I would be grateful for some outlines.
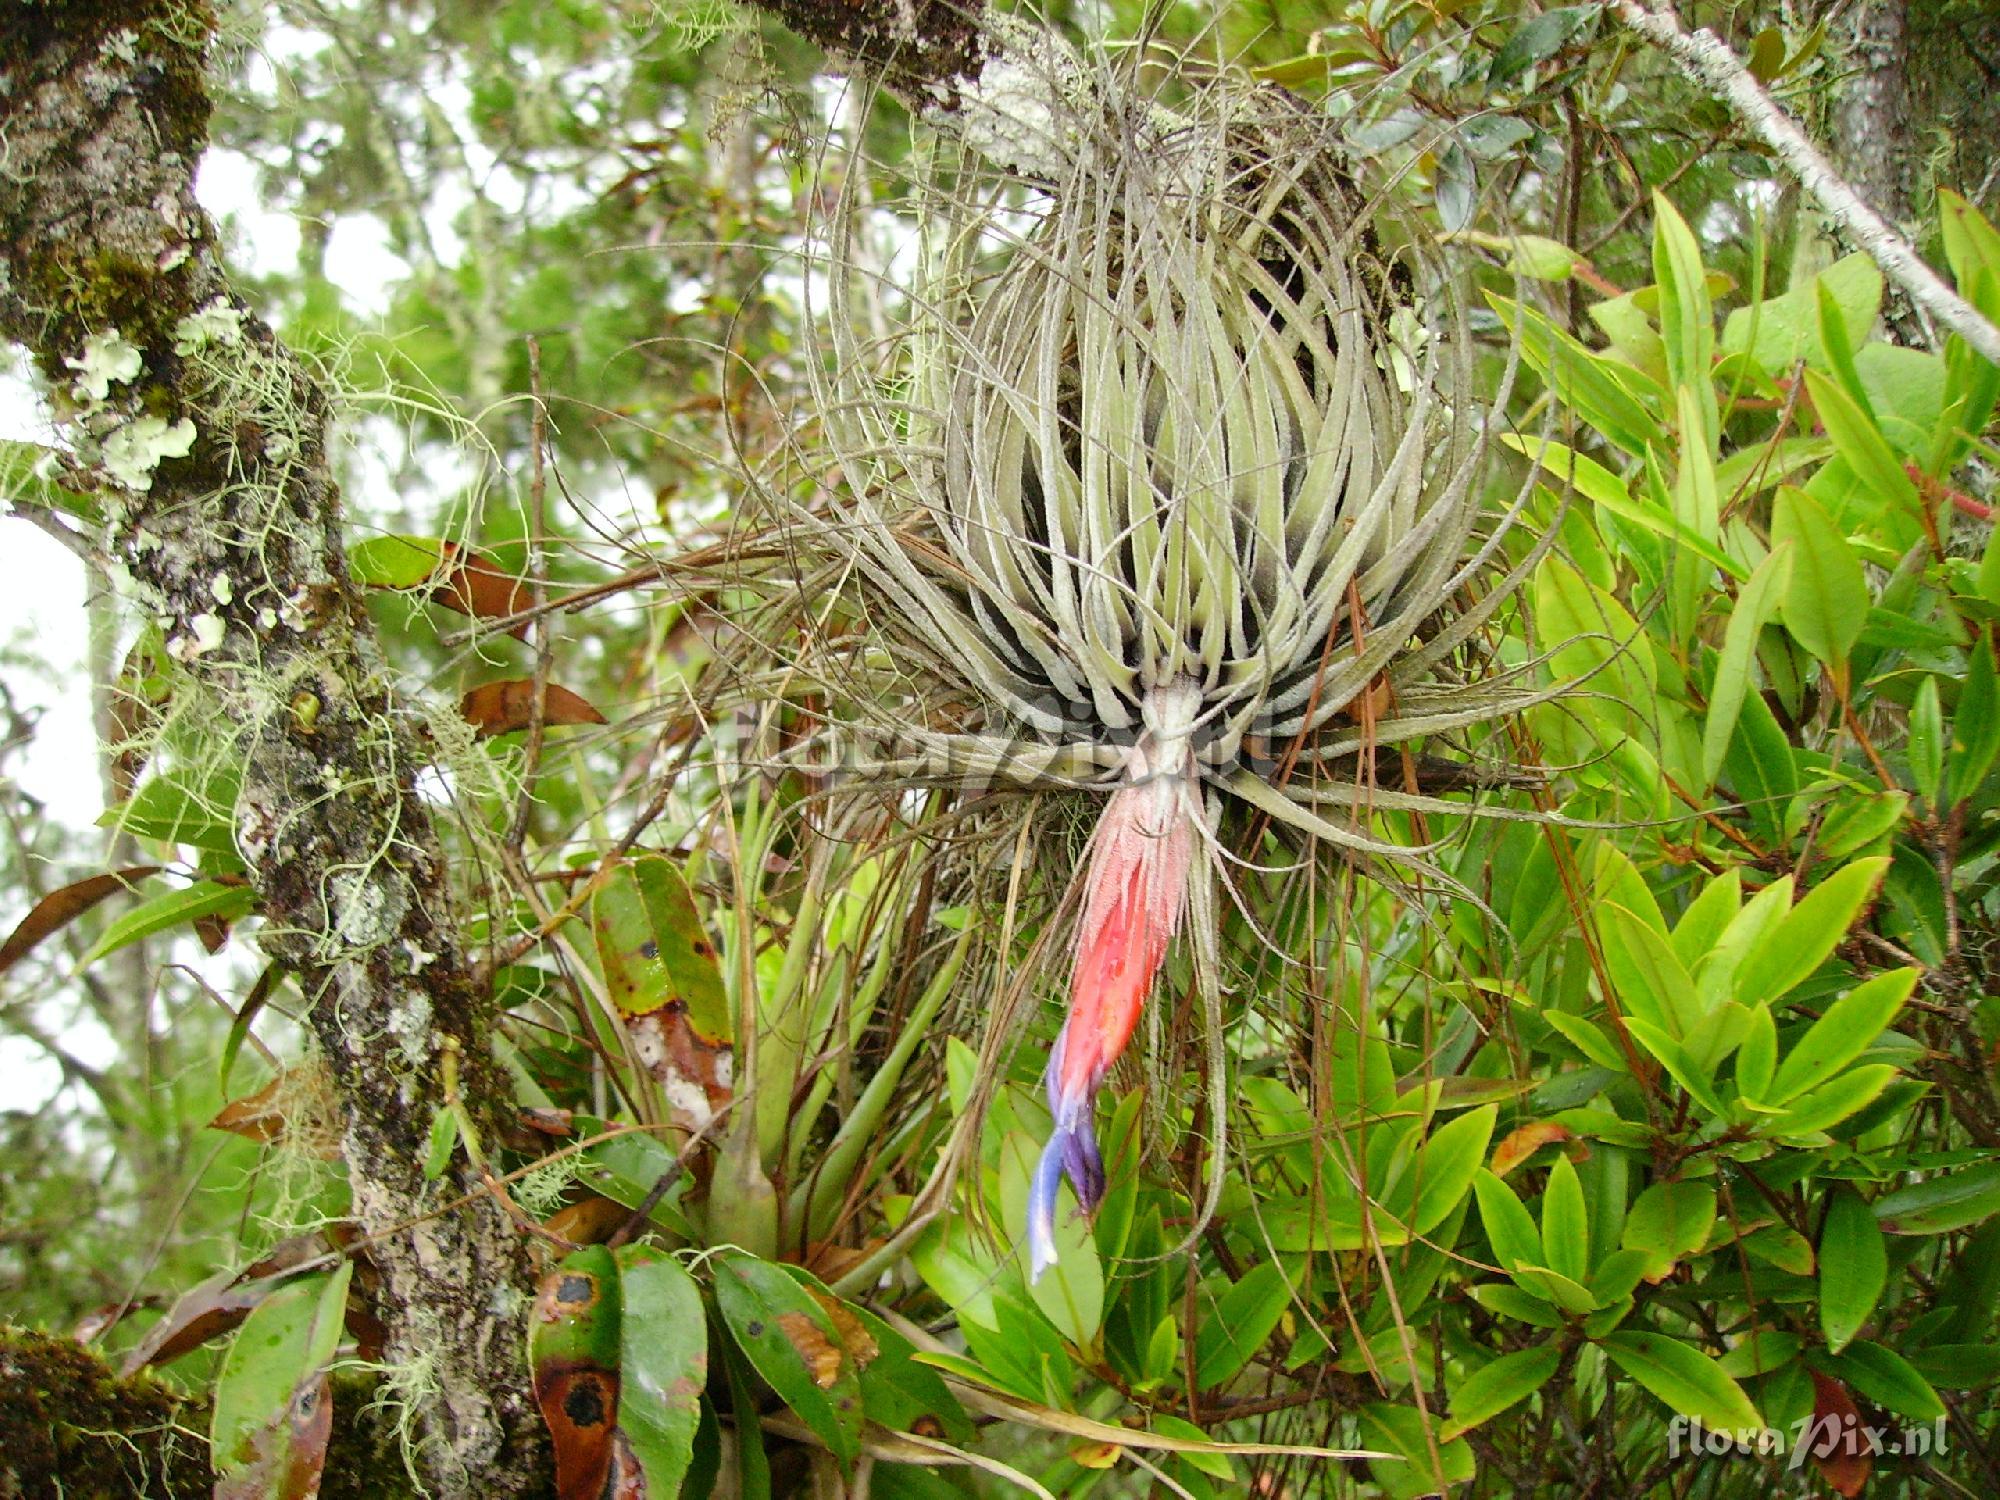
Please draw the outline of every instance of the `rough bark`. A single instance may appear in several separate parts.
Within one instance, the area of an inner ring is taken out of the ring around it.
[[[1918,164],[1918,148],[1913,135],[1908,79],[1908,18],[1905,0],[1865,0],[1853,8],[1844,43],[1839,47],[1839,68],[1827,122],[1827,139],[1833,166],[1861,197],[1892,223],[1907,227],[1911,224]]]
[[[161,627],[194,695],[207,694],[243,768],[236,837],[262,905],[261,944],[301,978],[311,1024],[342,1098],[353,1207],[381,1275],[388,1363],[411,1373],[421,1474],[434,1494],[507,1497],[546,1493],[545,1434],[527,1392],[522,1352],[532,1273],[521,1239],[466,1169],[424,1180],[426,1138],[441,1098],[440,1049],[449,1036],[463,1049],[473,1101],[505,1097],[484,1045],[493,1016],[456,936],[439,848],[413,776],[431,754],[392,694],[340,547],[338,494],[327,459],[327,396],[232,289],[191,182],[208,126],[202,62],[212,20],[202,0],[46,0],[13,7],[0,33],[0,333],[26,346],[51,385],[61,421],[105,516],[105,546],[129,573],[127,592]],[[425,1217],[470,1192],[471,1207]]]

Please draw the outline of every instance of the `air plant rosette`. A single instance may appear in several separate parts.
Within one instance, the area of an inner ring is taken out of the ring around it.
[[[836,340],[816,397],[846,483],[788,510],[778,529],[805,576],[847,600],[846,626],[825,642],[849,664],[827,738],[843,740],[842,768],[879,781],[1097,790],[1105,795],[1080,877],[1066,1019],[1044,1074],[1053,1129],[1030,1186],[1031,1275],[1052,1264],[1059,1181],[1090,1211],[1106,1188],[1092,1117],[1098,1091],[1129,1040],[1172,941],[1185,931],[1199,988],[1216,993],[1218,881],[1233,859],[1217,837],[1232,802],[1299,841],[1315,840],[1378,868],[1427,866],[1425,851],[1380,834],[1373,813],[1465,810],[1417,787],[1375,785],[1372,755],[1382,745],[1445,741],[1534,701],[1532,666],[1484,670],[1481,629],[1539,555],[1501,559],[1528,486],[1481,527],[1486,411],[1505,407],[1512,352],[1487,402],[1473,395],[1473,339],[1449,278],[1421,237],[1392,224],[1354,188],[1329,123],[1280,91],[1211,85],[1173,103],[1113,105],[1112,86],[1067,124],[1067,171],[1023,205],[1019,188],[968,206],[963,163],[932,227],[907,334],[867,345],[839,312],[869,291],[851,214],[834,218],[827,264]]]

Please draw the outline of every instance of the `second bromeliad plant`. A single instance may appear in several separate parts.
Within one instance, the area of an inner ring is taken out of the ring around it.
[[[1255,841],[1231,851],[1229,809],[1375,864],[1421,863],[1423,853],[1371,830],[1369,811],[1446,808],[1417,789],[1374,784],[1374,747],[1442,736],[1517,708],[1532,696],[1526,677],[1483,670],[1478,633],[1527,568],[1495,566],[1514,507],[1480,530],[1486,410],[1504,408],[1511,359],[1485,402],[1472,390],[1473,344],[1458,297],[1432,252],[1365,202],[1342,163],[1330,125],[1281,92],[1215,85],[1165,107],[1112,79],[1062,128],[1063,175],[1035,186],[1027,208],[1015,183],[970,208],[962,174],[914,296],[915,326],[883,346],[865,346],[839,314],[820,415],[844,469],[845,489],[785,507],[778,529],[807,586],[801,616],[842,625],[808,634],[830,683],[829,736],[900,749],[843,754],[866,777],[1105,792],[1088,848],[1069,974],[1070,1009],[1044,1075],[1054,1127],[1032,1181],[1027,1222],[1033,1275],[1053,1264],[1061,1178],[1088,1211],[1106,1186],[1092,1119],[1097,1089],[1127,1044],[1173,937],[1188,929],[1197,983],[1209,999],[1211,1088],[1220,1088],[1218,917],[1231,863],[1254,863]],[[861,275],[851,217],[836,219],[829,265],[835,309],[847,306]]]

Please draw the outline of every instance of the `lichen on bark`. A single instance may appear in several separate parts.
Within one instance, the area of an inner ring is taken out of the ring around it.
[[[421,1476],[436,1494],[508,1497],[545,1489],[545,1436],[521,1367],[531,1269],[520,1237],[467,1168],[430,1183],[422,1173],[427,1137],[441,1097],[440,1046],[453,1037],[466,1060],[465,1096],[489,1126],[506,1090],[484,1047],[494,1016],[456,934],[444,861],[414,777],[429,755],[395,700],[342,552],[326,393],[233,290],[192,183],[209,115],[202,67],[213,18],[201,0],[42,0],[16,7],[0,41],[0,333],[26,347],[49,386],[57,417],[107,519],[102,540],[198,691],[238,728],[242,786],[236,830],[265,919],[259,941],[301,979],[311,1024],[344,1104],[344,1147],[354,1206],[382,1280],[388,1363],[423,1369],[430,1397],[414,1416]]]

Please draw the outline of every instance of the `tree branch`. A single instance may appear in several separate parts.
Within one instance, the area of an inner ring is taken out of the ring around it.
[[[188,676],[177,703],[201,706],[204,768],[241,770],[235,839],[259,898],[261,946],[300,977],[311,1026],[341,1097],[352,1212],[371,1239],[391,1366],[409,1372],[421,1476],[433,1494],[515,1500],[546,1493],[547,1434],[528,1392],[523,1350],[534,1277],[524,1244],[463,1159],[434,1183],[423,1172],[448,1046],[465,1059],[465,1102],[490,1138],[509,1091],[486,1045],[496,1020],[490,989],[477,984],[454,922],[444,856],[415,777],[435,755],[396,701],[342,547],[339,496],[328,458],[327,395],[232,288],[191,180],[208,135],[203,58],[213,17],[202,0],[40,0],[12,6],[0,35],[0,334],[26,346],[49,385],[64,436],[97,485],[108,553]],[[435,1211],[469,1193],[464,1212]]]
[[[2000,330],[1943,282],[1919,256],[1909,242],[1842,179],[1787,112],[1763,88],[1728,47],[1706,28],[1688,32],[1670,4],[1651,11],[1638,0],[1614,0],[1612,11],[1629,28],[1667,53],[1684,75],[1719,98],[1780,157],[1819,205],[1919,307],[1959,336],[1982,357],[2000,366]]]

